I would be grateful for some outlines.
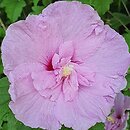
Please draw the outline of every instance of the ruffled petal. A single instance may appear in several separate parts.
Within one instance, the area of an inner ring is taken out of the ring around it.
[[[39,62],[45,64],[43,65],[47,65],[49,61],[50,60],[60,44],[62,43],[62,39],[57,26],[59,26],[54,22],[56,21],[49,19],[51,18],[44,17],[41,15],[37,16],[33,15],[32,16],[28,16],[26,20],[23,20],[15,23],[10,26],[9,27],[7,30],[6,35],[3,41],[2,46],[2,58],[5,68],[5,73],[7,74],[12,70],[18,65],[22,63],[28,63]]]
[[[41,90],[45,90],[47,88],[51,88],[55,87],[56,83],[56,79],[54,73],[51,71],[39,71],[41,72],[33,73],[31,75],[33,80],[34,86],[36,89],[36,90],[40,91]]]
[[[11,101],[9,106],[15,115],[16,118],[24,123],[25,125],[30,126],[33,128],[37,128],[39,127],[45,129],[52,130],[56,130],[60,129],[61,126],[57,119],[55,118],[54,113],[54,109],[55,103],[50,101],[51,100],[45,99],[38,94],[36,91],[25,96],[18,98],[15,102]]]
[[[31,75],[32,72],[36,72],[35,73],[43,70],[43,66],[41,64],[35,63],[30,64],[32,63],[28,64],[22,64],[18,66],[12,71],[10,73],[8,77],[11,83],[9,90],[9,92],[13,101],[22,96],[29,94],[31,92],[35,91],[35,88],[31,87],[33,86],[33,81]]]
[[[95,72],[105,75],[114,76],[118,75],[125,76],[125,72],[126,73],[128,68],[130,64],[130,54],[128,52],[128,47],[124,40],[122,36],[117,33],[109,27],[107,26],[106,25],[104,31],[106,32],[104,41],[101,42],[103,42],[102,44],[94,54],[86,60],[86,64],[84,65],[89,68]],[[97,42],[99,41],[94,41]]]
[[[55,109],[55,114],[60,123],[65,125],[65,126],[70,128],[71,127],[75,130],[85,130],[91,127],[92,125],[91,123],[87,122],[87,117],[83,117],[79,115],[79,112],[77,106],[73,103],[75,102],[67,102],[64,100],[64,96],[61,94],[57,101],[57,103]],[[94,118],[93,120],[95,120]]]
[[[69,77],[64,80],[63,87],[63,92],[65,100],[66,101],[70,101],[74,99],[77,94],[78,90],[78,85],[79,87],[77,76],[75,71],[73,71],[71,75],[69,76],[71,77]]]
[[[88,5],[84,5],[79,2],[74,1],[72,2],[61,1],[59,2],[55,2],[54,4],[50,4],[47,8],[43,10],[43,15],[46,16],[54,17],[59,25],[64,41],[67,41],[77,39],[80,37],[86,36],[87,37],[92,31],[93,30],[91,26],[89,26],[96,23],[101,20],[96,11]]]

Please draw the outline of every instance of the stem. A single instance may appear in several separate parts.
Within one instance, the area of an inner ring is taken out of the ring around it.
[[[129,12],[126,5],[123,0],[121,0],[124,7],[129,17],[130,17],[130,13]]]
[[[4,30],[5,32],[6,30],[6,28],[1,18],[0,19],[0,24]]]
[[[118,20],[126,30],[129,30],[120,19],[115,16],[109,11],[107,12],[115,18],[115,20]]]

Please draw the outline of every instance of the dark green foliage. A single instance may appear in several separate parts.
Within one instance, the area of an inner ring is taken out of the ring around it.
[[[104,22],[108,24],[114,29],[124,36],[125,39],[130,49],[130,7],[130,1],[128,0],[78,0],[85,4],[88,4],[94,7],[104,21]],[[14,22],[19,20],[24,19],[29,15],[27,14],[37,14],[41,13],[44,8],[51,3],[55,2],[57,0],[0,0],[0,43],[1,43],[5,35],[6,28],[11,24]],[[10,96],[8,92],[9,87],[9,83],[8,80],[3,73],[3,66],[0,58],[0,130],[41,130],[39,129],[33,129],[24,125],[20,122],[16,120],[14,116],[8,106],[10,100]],[[130,69],[126,77],[128,83],[126,88],[122,91],[125,95],[130,96]],[[104,130],[104,124],[102,123],[97,123],[96,125],[89,129],[90,130]],[[73,130],[70,128],[65,128],[64,126],[60,129],[63,130]],[[128,121],[128,125],[127,130],[130,130],[130,118]],[[70,1],[72,0],[67,0]]]

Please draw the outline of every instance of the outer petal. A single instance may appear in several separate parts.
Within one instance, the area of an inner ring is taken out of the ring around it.
[[[105,76],[100,74],[96,74],[95,79],[95,83],[94,81],[93,86],[87,91],[91,91],[89,92],[94,94],[95,93],[97,95],[109,95],[113,97],[115,97],[116,92],[117,93],[125,87],[127,82],[126,81],[124,77],[122,76],[118,76],[115,78],[109,77],[105,77]]]
[[[55,21],[50,18],[44,17],[42,15],[36,16],[32,15],[34,16],[28,16],[26,20],[23,20],[15,23],[10,26],[7,30],[6,35],[3,41],[2,46],[2,57],[5,69],[6,75],[18,65],[22,63],[40,62],[44,64],[45,65],[47,65],[50,59],[54,53],[57,49],[57,48],[62,41],[61,38],[61,36],[57,27],[58,26],[55,22]]]
[[[15,99],[20,97],[26,95],[36,90],[32,87],[33,85],[33,81],[31,75],[32,72],[36,72],[35,73],[43,70],[43,66],[42,65],[37,63],[32,63],[34,64],[22,64],[18,66],[10,73],[8,77],[11,83],[11,85],[9,89],[9,92],[13,101],[17,100]]]
[[[128,47],[122,36],[115,32],[114,30],[110,29],[110,27],[106,26],[105,27],[104,31],[106,32],[105,37],[102,44],[101,45],[95,53],[90,57],[86,60],[86,66],[95,72],[100,73],[104,75],[114,75],[112,76],[118,75],[122,75],[124,76],[127,71],[128,68],[130,64],[130,54],[128,52]],[[97,42],[96,40],[95,42]]]
[[[82,62],[84,63],[89,57],[93,56],[96,52],[101,46],[102,45],[105,38],[105,31],[102,30],[104,30],[104,26],[102,22],[97,22],[99,23],[96,23],[90,26],[93,29],[89,31],[91,32],[90,33],[89,36],[85,35],[83,35],[79,38],[75,39],[75,46],[74,44],[75,52],[73,57],[73,61]],[[100,28],[100,32],[97,32],[97,30],[99,30]]]
[[[37,128],[39,127],[44,129],[53,130],[57,130],[61,127],[58,121],[55,117],[53,113],[54,113],[54,109],[55,103],[50,101],[47,99],[45,99],[38,94],[36,91],[25,96],[19,98],[14,102],[10,102],[10,107],[13,112],[14,113],[16,118],[24,123],[25,125],[30,126],[33,128]]]
[[[86,130],[91,127],[94,123],[88,122],[87,118],[94,122],[95,120],[96,119],[91,120],[91,118],[87,117],[88,116],[84,117],[80,116],[79,113],[78,107],[73,103],[75,102],[66,102],[64,99],[64,95],[63,97],[62,93],[58,100],[55,108],[55,115],[61,124],[63,124],[67,127],[71,127],[75,130]]]
[[[57,21],[59,25],[64,41],[67,41],[76,39],[80,37],[83,37],[83,35],[87,37],[92,31],[93,30],[91,26],[89,25],[93,24],[98,23],[96,22],[100,20],[100,18],[95,10],[88,5],[84,5],[79,2],[73,1],[74,2],[68,2],[62,1],[58,2],[54,2],[56,3],[50,5],[44,10],[43,11],[43,15],[46,16],[54,17]]]
[[[111,103],[107,102],[107,101],[104,97],[100,96],[94,96],[92,97],[89,93],[88,95],[87,89],[85,90],[81,90],[80,88],[79,92],[80,91],[78,95],[76,97],[74,101],[66,102],[63,96],[61,95],[58,100],[55,109],[55,114],[58,120],[67,127],[71,127],[75,130],[86,130],[90,128],[92,126],[96,124],[94,123],[105,121],[106,117],[110,112],[111,108],[113,104],[113,100]]]

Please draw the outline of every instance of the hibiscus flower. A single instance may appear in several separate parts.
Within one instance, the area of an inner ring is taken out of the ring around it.
[[[122,36],[108,26],[104,24],[95,10],[88,5],[81,4],[80,2],[69,2],[62,1],[49,5],[47,8],[43,10],[42,14],[36,15],[30,15],[24,20],[19,21],[9,26],[2,44],[2,58],[4,66],[4,71],[11,83],[9,91],[12,100],[9,105],[15,116],[15,117],[26,125],[34,128],[38,127],[49,130],[59,130],[63,124],[67,127],[71,127],[75,130],[86,130],[98,122],[104,122],[110,111],[113,105],[116,94],[126,86],[125,74],[126,74],[130,61],[130,55],[128,52],[128,48],[126,43]]]
[[[105,124],[105,130],[125,130],[127,125],[127,121],[129,114],[126,110],[130,110],[130,97],[125,96],[121,93],[119,93],[116,98],[115,100],[114,109],[113,107],[114,113],[113,111],[112,115],[108,116],[108,117]]]

